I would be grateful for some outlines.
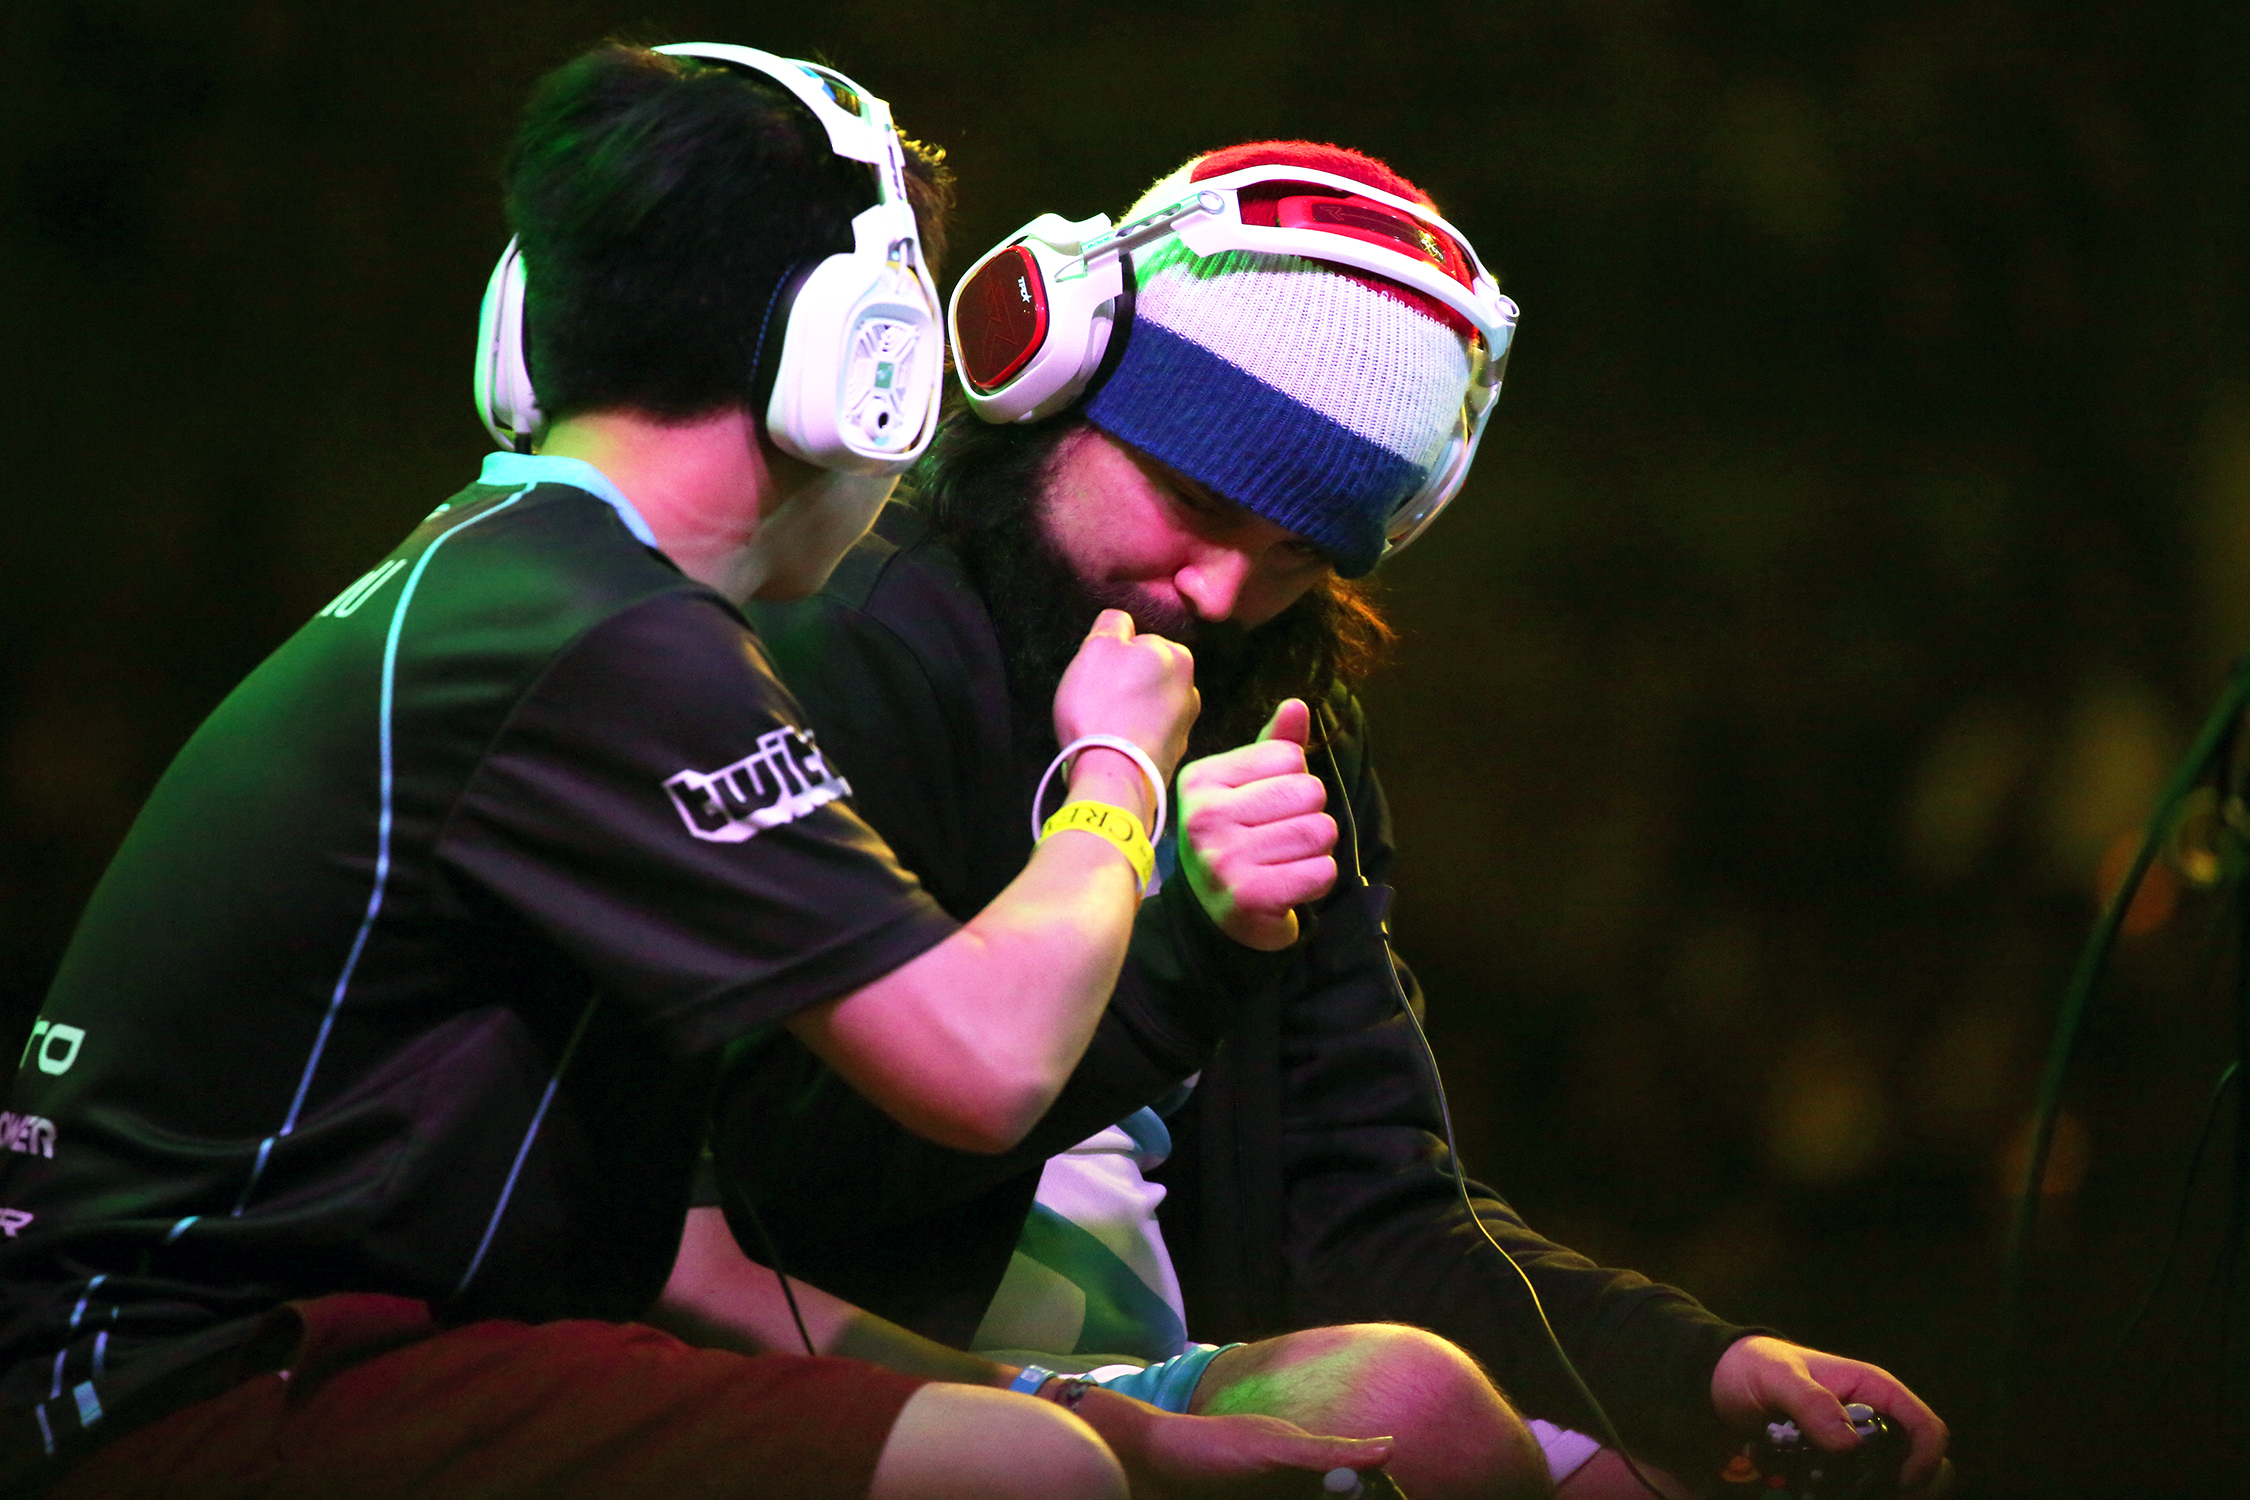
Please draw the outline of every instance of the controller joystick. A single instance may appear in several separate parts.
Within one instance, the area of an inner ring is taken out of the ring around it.
[[[1772,1421],[1722,1476],[1730,1484],[1747,1487],[1732,1494],[1755,1493],[1763,1500],[1891,1500],[1899,1494],[1899,1475],[1910,1445],[1903,1430],[1865,1404],[1851,1403],[1843,1411],[1862,1440],[1858,1446],[1844,1452],[1832,1452],[1808,1442],[1792,1420]]]
[[[1357,1470],[1347,1467],[1340,1467],[1327,1472],[1323,1479],[1322,1489],[1324,1496],[1331,1496],[1338,1500],[1407,1500],[1401,1490],[1385,1471],[1379,1468]]]

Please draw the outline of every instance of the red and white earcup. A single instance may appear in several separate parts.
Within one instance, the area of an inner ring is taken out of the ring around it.
[[[1022,245],[1007,245],[994,252],[958,284],[950,311],[957,371],[970,392],[987,396],[1011,382],[1043,347],[1048,335],[1050,316],[1044,276],[1033,253]]]
[[[1118,253],[1082,257],[1080,246],[1111,228],[1106,215],[1075,222],[1048,213],[1026,225],[974,264],[957,285],[948,312],[958,378],[974,412],[989,423],[1034,421],[1064,409],[1082,393],[1107,352],[1124,286],[1125,265]]]

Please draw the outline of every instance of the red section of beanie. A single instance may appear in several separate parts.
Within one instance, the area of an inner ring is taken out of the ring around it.
[[[1307,141],[1267,141],[1241,144],[1216,150],[1200,158],[1192,169],[1191,180],[1196,181],[1249,167],[1269,165],[1294,166],[1332,173],[1434,208],[1427,195],[1384,163],[1350,148]]]
[[[1383,162],[1350,148],[1308,141],[1269,141],[1238,144],[1211,152],[1194,162],[1189,180],[1199,181],[1229,172],[1260,166],[1297,167],[1331,173],[1435,209],[1429,196]],[[1389,280],[1344,267],[1336,267],[1340,274],[1422,313],[1466,339],[1476,336],[1473,326],[1456,312],[1424,294]],[[1299,190],[1292,184],[1277,181],[1246,190],[1240,196],[1244,222],[1270,226],[1279,222],[1274,202]],[[1319,185],[1305,184],[1316,191],[1334,191]]]

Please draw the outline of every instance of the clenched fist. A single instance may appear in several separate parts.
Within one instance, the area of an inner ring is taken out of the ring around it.
[[[1136,634],[1131,615],[1111,608],[1100,614],[1057,687],[1053,709],[1058,742],[1066,745],[1090,733],[1124,737],[1145,751],[1168,778],[1183,751],[1201,701],[1193,682],[1193,661],[1188,649],[1158,635]]]

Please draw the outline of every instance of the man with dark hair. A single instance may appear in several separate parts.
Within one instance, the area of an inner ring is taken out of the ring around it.
[[[547,413],[627,407],[661,418],[696,417],[721,400],[749,401],[762,410],[777,368],[776,353],[786,326],[785,283],[822,256],[852,247],[854,219],[870,200],[870,168],[833,150],[820,128],[772,81],[690,60],[636,53],[656,61],[631,72],[583,61],[533,97],[506,169],[506,207],[532,277],[527,318],[531,373]],[[901,137],[904,182],[928,260],[943,258],[954,187],[943,153]],[[660,93],[648,93],[649,69],[677,70]]]
[[[673,1264],[720,1049],[768,1028],[787,1032],[891,1117],[959,1150],[1002,1150],[1046,1110],[1088,1041],[1127,946],[1157,788],[1181,750],[1195,704],[1186,652],[1107,613],[1090,630],[1051,699],[1058,734],[1106,737],[1075,761],[1068,796],[1099,815],[1041,843],[977,912],[944,914],[850,809],[844,769],[824,756],[738,609],[815,590],[892,488],[869,464],[821,466],[766,402],[782,333],[842,343],[843,320],[790,301],[798,268],[852,253],[866,214],[893,225],[867,269],[904,298],[929,295],[887,111],[834,74],[741,51],[713,62],[611,45],[542,82],[508,168],[508,203],[527,255],[531,369],[546,405],[539,453],[505,452],[278,650],[201,727],[152,794],[86,911],[15,1079],[0,1191],[0,1489],[82,1496],[1123,1496],[1119,1460],[1069,1411],[1016,1393],[926,1383],[858,1362],[694,1349],[641,1323]],[[1387,1450],[1260,1425],[1149,1417],[1148,1428],[1239,1471],[1380,1461]],[[897,411],[931,398],[935,347],[912,343],[910,307],[883,348]],[[838,134],[873,142],[874,171],[831,150]]]
[[[1226,949],[1137,942],[1102,1032],[1055,1108],[1013,1152],[977,1159],[908,1139],[836,1086],[830,1071],[784,1037],[733,1058],[714,1137],[723,1210],[738,1227],[762,1218],[792,1273],[889,1319],[994,1359],[1085,1369],[1174,1410],[1274,1412],[1319,1431],[1394,1431],[1406,1490],[1425,1441],[1398,1413],[1461,1394],[1460,1370],[1401,1324],[1439,1334],[1480,1361],[1538,1433],[1552,1479],[1569,1496],[1645,1494],[1565,1379],[1514,1269],[1481,1240],[1460,1201],[1414,1033],[1400,1014],[1382,923],[1392,835],[1354,687],[1380,655],[1388,634],[1356,582],[1383,554],[1392,519],[1456,439],[1478,343],[1449,301],[1310,253],[1196,252],[1181,237],[1135,250],[1130,317],[1089,393],[1045,420],[991,425],[954,411],[919,474],[914,505],[890,507],[817,598],[756,615],[825,743],[850,756],[863,811],[945,907],[966,911],[988,897],[1026,846],[1019,811],[1056,746],[1036,707],[1067,666],[1074,634],[1105,608],[1194,647],[1203,706],[1176,795],[1180,833],[1140,929],[1224,933]],[[1521,1263],[1570,1355],[1637,1454],[1699,1483],[1769,1414],[1789,1414],[1826,1448],[1856,1444],[1843,1402],[1871,1403],[1912,1434],[1911,1486],[1939,1473],[1945,1429],[1910,1391],[1882,1371],[1722,1322],[1685,1293],[1593,1263],[1533,1233],[1495,1192],[1472,1184],[1476,1218]],[[1384,165],[1336,147],[1270,142],[1211,153],[1157,184],[1125,217],[1134,225],[1247,167],[1275,167],[1241,218],[1272,225],[1282,194],[1331,194],[1338,222],[1394,221],[1405,244],[1429,227],[1383,202],[1428,200]],[[1113,1038],[1172,1031],[1177,1068],[1151,1074]],[[1372,188],[1365,201],[1334,198],[1339,180]],[[1197,955],[1160,972],[1143,952]]]

